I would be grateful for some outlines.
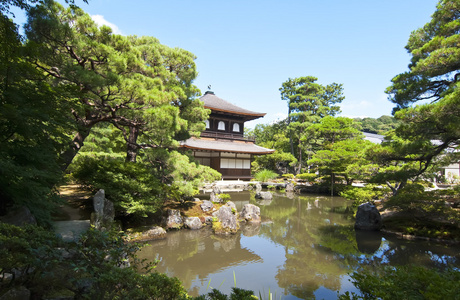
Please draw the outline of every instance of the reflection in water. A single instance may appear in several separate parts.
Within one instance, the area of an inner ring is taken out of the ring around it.
[[[361,230],[356,230],[355,232],[355,236],[359,252],[366,254],[372,254],[376,252],[380,247],[382,239],[382,235],[378,232]]]
[[[442,267],[447,264],[460,267],[459,249],[417,241],[404,241],[375,232],[354,231],[348,202],[340,197],[306,196],[275,194],[273,200],[269,202],[256,201],[248,192],[232,194],[232,199],[240,211],[244,204],[249,202],[261,206],[262,224],[243,225],[238,234],[230,236],[214,236],[209,228],[195,231],[189,230],[169,232],[166,240],[153,241],[141,251],[140,256],[149,260],[160,259],[157,270],[180,278],[192,295],[204,294],[209,286],[229,293],[234,284],[234,275],[238,287],[254,290],[258,294],[266,295],[269,289],[284,299],[333,299],[337,297],[336,291],[355,291],[347,274],[361,267],[371,268],[384,264],[397,265],[411,263],[434,267]]]

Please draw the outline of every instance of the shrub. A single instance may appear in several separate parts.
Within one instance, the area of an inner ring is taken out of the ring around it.
[[[378,189],[372,185],[368,185],[365,187],[357,187],[347,186],[341,193],[340,191],[340,196],[353,201],[353,207],[356,207],[363,203],[370,202],[378,199],[384,195],[384,191],[382,189]]]
[[[290,180],[294,179],[295,178],[294,174],[293,174],[287,173],[289,174],[282,174],[283,179]]]
[[[278,174],[270,170],[264,169],[266,170],[262,170],[254,174],[255,179],[258,181],[265,182],[274,179],[278,177]]]
[[[438,197],[435,192],[425,191],[425,188],[419,184],[413,183],[411,184],[407,184],[403,189],[398,192],[396,196],[391,197],[385,204],[386,207],[397,207],[404,210],[418,210],[428,212],[430,212],[444,209],[444,200]]]
[[[457,299],[460,288],[460,271],[451,269],[444,271],[439,271],[419,266],[403,266],[401,267],[385,267],[372,271],[355,272],[351,276],[353,280],[353,284],[361,291],[362,295],[348,292],[339,296],[340,300],[376,299]]]
[[[143,217],[150,213],[155,213],[162,205],[166,197],[166,192],[172,188],[162,189],[163,186],[158,179],[147,166],[140,163],[125,162],[117,159],[109,159],[104,161],[88,157],[76,167],[72,175],[79,182],[89,187],[94,191],[104,188],[107,198],[113,202],[118,216],[131,215],[137,217]]]
[[[91,229],[76,242],[66,243],[56,237],[54,233],[35,226],[18,227],[0,222],[0,288],[0,295],[14,287],[24,286],[31,291],[31,299],[42,299],[51,296],[71,295],[76,299],[185,299],[187,295],[184,288],[177,278],[168,278],[165,274],[149,273],[150,266],[146,266],[146,274],[138,273],[142,263],[134,256],[139,248],[138,244],[128,243],[122,234],[115,232],[102,232]],[[6,274],[16,274],[10,277]],[[130,265],[125,264],[129,261]]]
[[[221,201],[225,203],[229,201],[231,199],[231,195],[230,194],[222,193],[223,194],[219,194],[218,196],[221,200]]]
[[[298,179],[310,182],[313,182],[318,176],[317,174],[313,173],[300,173],[302,174],[297,174],[295,177]]]

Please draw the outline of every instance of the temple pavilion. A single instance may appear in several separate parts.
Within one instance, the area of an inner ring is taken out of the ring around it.
[[[206,122],[206,130],[202,132],[199,138],[191,138],[181,143],[182,147],[193,151],[193,156],[203,165],[209,166],[222,174],[222,179],[235,179],[248,180],[252,178],[251,173],[251,161],[255,155],[273,154],[274,150],[261,147],[256,145],[254,138],[244,138],[244,122],[264,117],[265,113],[260,113],[247,110],[232,104],[218,97],[212,91],[208,91],[199,99],[204,102],[204,107],[211,110],[211,114]]]

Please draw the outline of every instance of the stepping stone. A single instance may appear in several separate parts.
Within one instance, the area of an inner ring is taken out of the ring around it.
[[[54,223],[55,227],[55,231],[63,240],[68,242],[73,241],[77,241],[81,235],[87,231],[90,227],[90,220],[72,220],[70,221],[55,221]]]

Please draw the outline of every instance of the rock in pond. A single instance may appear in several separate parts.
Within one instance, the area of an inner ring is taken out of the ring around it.
[[[240,219],[243,219],[249,222],[252,222],[257,223],[261,222],[260,213],[260,209],[259,207],[252,204],[245,204],[240,214]]]
[[[255,196],[256,199],[271,200],[273,198],[272,193],[268,191],[264,192],[260,191],[262,192],[257,192]]]
[[[139,241],[152,240],[165,239],[167,234],[166,230],[161,227],[157,226],[150,227],[148,226],[144,226],[142,227],[136,228],[132,230],[128,230],[128,232],[130,236],[133,240]]]
[[[167,210],[166,227],[168,229],[177,229],[181,228],[184,224],[184,223],[183,219],[179,210],[169,209]]]
[[[262,187],[260,183],[258,181],[255,186],[255,189],[256,193],[260,193],[262,191]]]
[[[203,212],[211,211],[214,206],[212,202],[207,200],[203,200],[201,204],[200,205],[201,208]]]
[[[237,209],[235,203],[231,201],[228,201],[225,205],[229,207],[230,207],[230,208],[232,212],[232,213],[237,214]]]
[[[187,228],[194,230],[201,229],[203,225],[199,217],[188,217],[184,219],[184,223]]]
[[[224,205],[219,210],[214,213],[212,215],[218,219],[218,223],[213,222],[213,228],[215,233],[218,234],[224,234],[235,233],[238,231],[239,227],[236,216],[232,211],[232,209],[230,206]]]
[[[290,182],[288,184],[287,182],[285,189],[287,193],[289,192],[293,192],[295,191],[295,187],[294,183]]]
[[[372,230],[377,231],[382,228],[382,221],[381,216],[379,212],[375,206],[368,202],[369,203],[364,203],[359,206],[356,215],[355,229],[366,230]]]

